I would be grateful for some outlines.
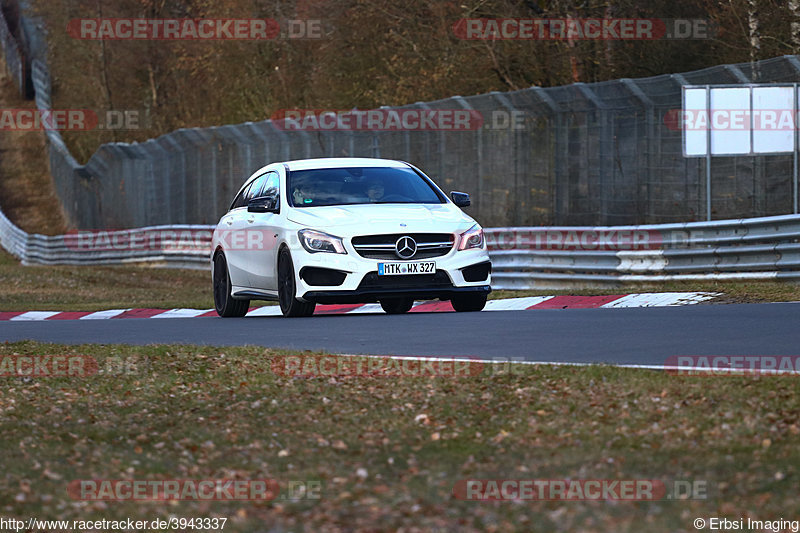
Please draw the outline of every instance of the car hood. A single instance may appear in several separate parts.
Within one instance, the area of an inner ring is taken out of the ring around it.
[[[476,222],[453,204],[362,204],[341,206],[324,206],[309,208],[292,209],[288,215],[290,221],[310,228],[324,231],[330,228],[339,228],[361,233],[395,233],[403,231],[436,231],[449,232],[469,229]]]

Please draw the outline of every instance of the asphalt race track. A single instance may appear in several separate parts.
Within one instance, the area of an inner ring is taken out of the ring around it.
[[[327,315],[298,319],[275,317],[249,317],[238,319],[202,318],[177,319],[79,320],[0,322],[0,341],[34,340],[70,344],[168,344],[249,345],[354,354],[440,356],[476,356],[482,358],[508,358],[544,362],[586,362],[620,364],[663,365],[668,357],[678,355],[800,355],[800,303],[774,303],[770,304],[696,305],[677,307],[612,309],[572,309],[470,313],[415,313],[404,315]]]

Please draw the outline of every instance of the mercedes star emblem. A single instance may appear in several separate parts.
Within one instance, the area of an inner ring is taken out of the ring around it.
[[[415,255],[417,251],[417,244],[414,239],[409,236],[404,236],[397,240],[396,245],[396,249],[395,254],[401,259],[409,259]]]

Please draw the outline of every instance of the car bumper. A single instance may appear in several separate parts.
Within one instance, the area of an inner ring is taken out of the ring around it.
[[[403,261],[384,261],[364,258],[352,252],[341,254],[294,252],[297,297],[304,301],[319,303],[373,303],[385,298],[410,297],[417,299],[433,299],[450,300],[455,293],[491,293],[491,263],[486,250],[475,250],[459,251],[451,250],[447,255],[411,262],[435,261],[436,265],[435,274],[426,274],[378,276],[378,263]],[[325,276],[325,271],[333,272],[330,276]]]
[[[388,298],[411,297],[416,300],[428,300],[432,299],[449,300],[456,294],[471,293],[489,294],[491,290],[489,285],[462,287],[451,286],[447,287],[433,287],[429,286],[409,287],[400,289],[396,288],[360,288],[353,291],[310,291],[305,294],[303,300],[323,304],[346,303],[371,303]]]

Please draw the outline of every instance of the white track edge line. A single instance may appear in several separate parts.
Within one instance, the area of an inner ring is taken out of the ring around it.
[[[684,372],[695,372],[732,373],[746,377],[755,377],[766,374],[789,375],[800,375],[800,370],[785,371],[765,369],[755,373],[749,374],[742,369],[720,368],[675,366],[673,365],[652,365],[627,363],[587,362],[563,362],[535,361],[470,358],[462,356],[453,357],[441,356],[411,356],[389,355],[345,354],[324,354],[322,355],[370,358],[383,358],[428,361],[438,359],[447,361],[470,362],[477,362],[491,364],[547,365],[552,366],[601,366],[649,370]]]

